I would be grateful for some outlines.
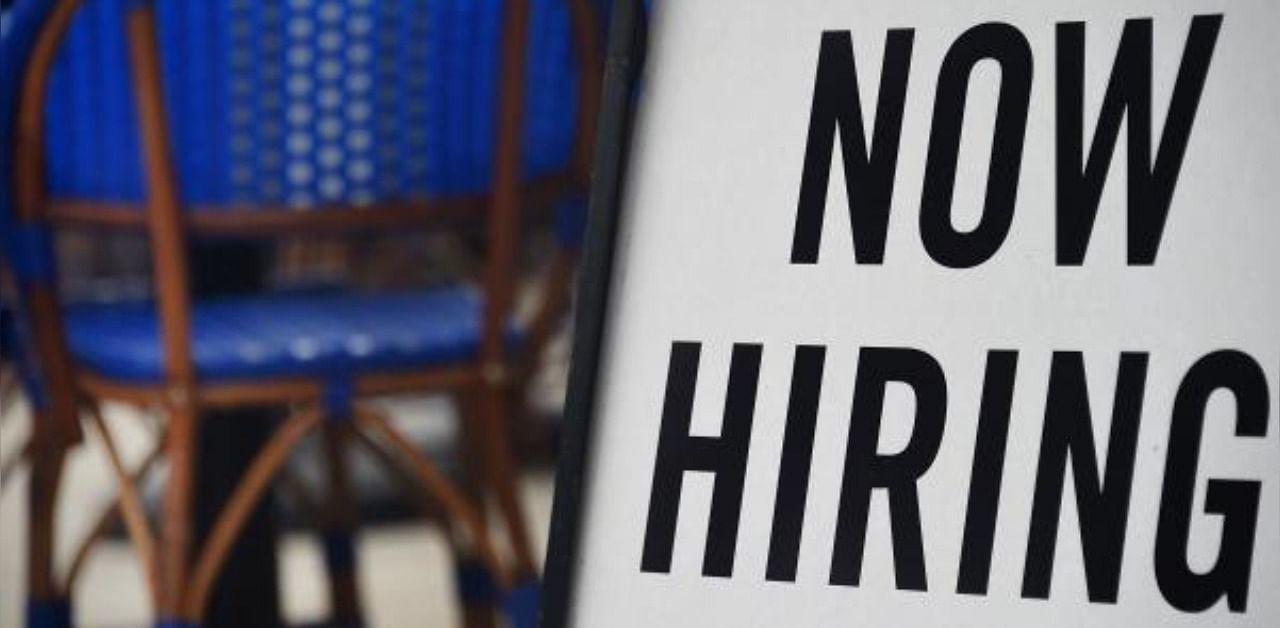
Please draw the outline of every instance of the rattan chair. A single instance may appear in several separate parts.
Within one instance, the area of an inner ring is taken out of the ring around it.
[[[512,623],[530,626],[537,608],[535,559],[518,498],[506,422],[512,397],[565,305],[574,259],[574,230],[586,177],[599,69],[597,22],[588,0],[287,0],[276,4],[244,0],[61,0],[18,2],[3,40],[3,179],[6,250],[32,330],[37,429],[26,455],[31,471],[29,625],[69,624],[68,581],[58,576],[53,561],[53,518],[62,460],[81,437],[81,416],[101,435],[120,486],[119,511],[142,562],[160,626],[198,625],[219,569],[247,516],[301,438],[318,429],[326,440],[331,468],[325,539],[337,623],[362,621],[351,562],[353,513],[341,453],[349,442],[367,447],[442,512],[464,553],[478,561],[504,595]],[[481,229],[485,250],[480,281],[394,294],[338,293],[266,294],[195,301],[189,296],[187,243],[202,237],[273,238],[409,229]],[[201,548],[193,543],[192,507],[195,441],[202,409],[248,404],[294,408],[248,468]],[[142,231],[151,243],[154,301],[66,306],[59,299],[52,239],[63,228]],[[481,500],[449,480],[365,400],[371,395],[447,390],[462,399],[465,457],[481,472],[505,523],[507,552],[494,547],[486,531]],[[555,257],[542,304],[528,326],[511,317],[519,221],[544,207],[559,208],[565,245]],[[165,417],[163,449],[132,470],[122,462],[98,406],[109,399],[159,409]],[[136,480],[160,454],[169,466],[160,522],[154,532],[141,503]],[[467,622],[482,625],[493,619],[472,611]]]

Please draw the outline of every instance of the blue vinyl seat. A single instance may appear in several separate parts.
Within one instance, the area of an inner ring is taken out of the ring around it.
[[[482,301],[477,291],[460,285],[400,293],[289,293],[266,296],[228,297],[197,302],[194,307],[191,333],[193,358],[199,376],[208,380],[268,377],[350,377],[364,372],[416,368],[460,362],[476,358],[480,346]],[[155,306],[150,302],[77,304],[67,307],[65,324],[71,352],[82,365],[103,376],[130,381],[161,381],[164,376],[164,355]],[[508,339],[513,344],[519,341],[520,331],[513,325]]]

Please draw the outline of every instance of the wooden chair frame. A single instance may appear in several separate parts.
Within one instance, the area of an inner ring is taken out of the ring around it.
[[[115,381],[78,369],[68,351],[55,284],[37,281],[21,287],[34,324],[34,347],[50,398],[26,456],[33,470],[29,578],[32,599],[56,599],[67,592],[54,576],[52,523],[63,457],[81,437],[80,410],[88,408],[91,424],[100,434],[121,488],[118,510],[142,559],[159,619],[198,623],[221,565],[242,524],[295,444],[326,421],[322,407],[324,381],[307,378],[279,378],[248,381],[202,381],[193,364],[190,335],[192,310],[187,270],[187,238],[196,235],[282,236],[302,231],[340,233],[374,229],[453,227],[482,215],[486,223],[485,302],[479,359],[465,365],[362,375],[351,381],[356,398],[382,394],[450,390],[474,399],[475,412],[468,414],[483,450],[485,472],[504,518],[514,566],[506,569],[488,538],[480,506],[451,483],[380,415],[357,401],[348,439],[369,447],[396,472],[414,478],[422,489],[420,501],[438,502],[453,525],[466,532],[472,550],[503,585],[535,575],[533,551],[516,492],[512,454],[505,425],[507,392],[519,386],[532,362],[509,355],[504,338],[513,298],[519,208],[539,204],[588,182],[601,64],[594,9],[587,0],[568,0],[579,66],[579,112],[573,163],[563,171],[525,184],[520,173],[528,0],[509,0],[505,9],[494,176],[489,194],[429,201],[386,204],[356,212],[322,209],[304,213],[276,207],[222,208],[215,212],[183,211],[165,114],[154,8],[150,2],[132,3],[124,19],[144,159],[146,203],[139,206],[47,197],[43,179],[46,88],[58,48],[82,0],[58,0],[38,37],[22,84],[16,130],[15,190],[18,219],[53,227],[119,228],[146,231],[151,247],[156,303],[165,358],[164,381],[152,385]],[[193,547],[192,503],[199,411],[212,406],[298,403],[303,409],[284,420],[247,470],[202,548]],[[101,399],[160,407],[168,417],[163,444],[139,469],[126,469],[96,406]],[[536,356],[567,306],[574,256],[563,251],[555,259],[523,355]],[[137,481],[162,453],[170,467],[159,532],[151,530],[137,492]],[[68,581],[74,579],[88,552],[88,542],[77,552]],[[89,541],[105,530],[111,512],[103,515]]]

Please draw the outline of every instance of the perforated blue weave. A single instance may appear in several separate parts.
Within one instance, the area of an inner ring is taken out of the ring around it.
[[[156,0],[166,102],[183,198],[190,206],[284,203],[301,208],[439,196],[484,190],[491,178],[503,0],[286,0],[282,2]],[[92,0],[74,20],[50,81],[47,183],[57,196],[140,201],[143,191],[136,113],[130,88],[122,16],[128,0]],[[544,175],[564,167],[571,157],[576,111],[577,76],[564,0],[532,0],[527,54],[524,165],[527,177]]]

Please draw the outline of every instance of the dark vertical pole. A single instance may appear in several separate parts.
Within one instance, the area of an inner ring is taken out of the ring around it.
[[[556,486],[545,572],[545,594],[540,627],[560,628],[568,623],[581,519],[588,442],[607,301],[616,223],[623,184],[628,142],[634,109],[635,82],[643,61],[644,25],[640,0],[619,0],[613,7],[597,134],[587,232],[578,284],[578,302],[575,317],[574,346],[556,479]]]
[[[276,548],[276,523],[271,511],[271,499],[263,499],[254,510],[230,553],[213,591],[202,627],[281,626]],[[206,411],[200,418],[200,427],[195,516],[197,544],[203,543],[231,492],[274,426],[275,410],[262,408],[238,408],[228,410]],[[260,290],[267,274],[267,249],[255,243],[219,242],[215,243],[192,243],[190,264],[192,292],[197,298]]]

